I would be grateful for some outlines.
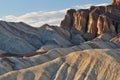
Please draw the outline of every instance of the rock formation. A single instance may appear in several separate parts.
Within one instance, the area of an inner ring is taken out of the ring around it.
[[[61,27],[53,26],[46,24],[38,28],[35,28],[22,22],[17,23],[11,22],[0,21],[0,80],[120,80],[120,15],[119,0],[113,0],[113,1],[112,5],[102,6],[92,6],[88,9],[84,9],[76,10],[72,9],[68,10],[63,21],[61,23]]]
[[[78,33],[84,37],[84,39],[89,40],[91,39],[89,38],[87,39],[88,36],[92,37],[90,38],[92,39],[99,35],[103,33],[110,33],[114,34],[119,33],[120,26],[119,28],[120,22],[120,9],[115,6],[115,7],[111,5],[107,5],[109,6],[96,6],[98,7],[93,6],[89,9],[83,9],[85,10],[81,9],[76,11],[74,10],[69,10],[68,9],[69,13],[67,12],[66,16],[69,15],[71,15],[71,18],[65,17],[65,18],[61,23],[61,27],[62,27],[67,30],[71,32],[71,34]],[[67,25],[68,20],[71,21],[69,25]],[[67,24],[64,24],[65,23]]]
[[[33,68],[37,65],[42,66],[40,65],[48,63],[51,67],[48,67],[52,71],[51,66],[52,67],[53,66],[48,62],[55,61],[56,61],[57,58],[60,62],[59,58],[68,56],[74,53],[72,53],[73,51],[76,56],[79,54],[75,52],[80,52],[80,54],[85,54],[86,56],[86,57],[88,56],[88,58],[85,58],[83,56],[83,60],[89,61],[89,57],[88,55],[91,55],[93,59],[97,56],[99,57],[98,62],[102,59],[103,60],[104,60],[104,59],[100,57],[102,54],[104,58],[105,57],[105,59],[106,60],[110,60],[109,59],[110,54],[113,61],[113,63],[111,64],[110,63],[111,67],[115,67],[111,65],[113,64],[115,63],[119,64],[119,62],[116,62],[113,60],[115,59],[119,61],[119,59],[120,55],[119,57],[120,39],[119,41],[120,36],[118,35],[115,36],[107,34],[104,34],[91,41],[89,41],[81,43],[81,45],[71,47],[67,48],[56,48],[43,53],[39,52],[40,51],[32,53],[21,56],[15,55],[5,55],[8,53],[3,53],[1,52],[0,58],[1,56],[0,62],[1,66],[0,67],[0,73],[1,75],[0,80],[2,80],[2,78],[7,77],[8,73],[6,72],[9,72],[9,75],[13,76],[13,70],[19,70],[26,68],[26,69],[28,68],[29,70],[29,67],[33,67]],[[107,39],[103,36],[107,36],[105,35],[110,36]],[[107,65],[107,61],[103,61],[103,63]],[[75,66],[72,63],[68,63],[70,64],[68,65]],[[99,67],[102,67],[100,66],[96,63],[97,64],[93,64]],[[19,75],[16,75],[12,78],[15,78]],[[72,59],[73,55],[68,59]],[[73,59],[78,60],[79,58],[78,59],[74,57]],[[58,65],[60,64],[56,62],[56,65]],[[42,68],[40,67],[36,69],[38,69],[38,70]],[[98,52],[95,52],[97,51],[93,49],[97,49]],[[95,75],[98,76],[100,76],[100,74]],[[88,49],[92,49],[88,51],[87,51]],[[80,64],[78,65],[84,65],[82,64],[78,63]],[[77,76],[81,76],[81,77],[83,76],[79,75]],[[48,76],[48,78],[46,77],[48,80],[49,78]],[[17,71],[14,73],[16,74]],[[100,54],[97,53],[101,52],[100,53]],[[118,73],[116,72],[115,72],[116,74]],[[37,75],[37,73],[34,74]],[[106,55],[106,58],[105,56],[104,55]],[[107,72],[106,75],[108,74]],[[5,75],[7,76],[2,76]],[[43,76],[42,74],[41,77]],[[85,49],[85,53],[84,52]],[[69,60],[67,61],[69,62]],[[65,60],[64,62],[66,62]],[[109,61],[108,63],[109,65]],[[104,66],[106,65],[102,65]],[[28,72],[27,74],[29,74]],[[69,74],[71,74],[70,72]],[[57,75],[56,73],[55,75]],[[91,76],[93,76],[92,74]],[[116,76],[118,76],[117,74]],[[5,78],[7,80],[9,79],[7,79]],[[117,78],[115,79],[117,80]],[[62,80],[61,78],[60,80]],[[74,67],[73,68],[74,70]]]
[[[112,5],[119,6],[120,6],[120,0],[112,0]]]
[[[43,46],[52,45],[51,49],[55,47],[66,47],[72,45],[70,41],[69,43],[69,32],[66,31],[61,28],[57,27],[60,29],[58,29],[53,26],[54,27],[47,25],[49,26],[45,25],[41,26],[43,27],[38,28],[34,28],[22,22],[18,23],[9,22],[1,21],[0,22],[0,49],[1,49],[7,52],[17,54],[22,54],[31,52],[35,52],[37,50],[42,48]]]
[[[69,31],[70,33],[72,29],[74,24],[73,23],[74,19],[73,15],[76,11],[73,9],[69,9],[71,10],[68,10],[66,15],[65,18],[61,23],[62,28]]]
[[[119,65],[120,59],[120,50],[118,49],[114,50],[106,49],[92,49],[90,50],[86,50],[73,52],[68,54],[63,54],[61,51],[57,53],[49,53],[45,55],[48,55],[49,57],[40,55],[39,58],[39,65],[32,67],[24,69],[13,71],[6,73],[0,76],[0,80],[21,80],[19,79],[26,80],[85,80],[83,79],[90,80],[119,80],[120,78],[120,63]],[[30,65],[29,62],[25,61],[27,59],[23,59],[23,61],[20,59],[17,60],[16,58],[5,58],[7,59],[3,59],[3,63],[7,65],[6,67],[8,70],[13,68],[6,64],[9,64],[13,62],[18,61],[15,63],[17,63],[22,64],[17,66],[24,67],[24,65],[28,66]],[[22,63],[20,63],[24,61],[26,62]],[[36,60],[34,63],[37,62]],[[57,52],[59,50],[55,51]],[[14,67],[14,68],[18,69],[15,67]],[[54,56],[52,55],[54,54]],[[74,59],[73,57],[74,55]],[[18,64],[14,64],[16,65]],[[40,58],[41,57],[41,60]],[[54,60],[51,60],[52,59]],[[4,69],[3,70],[4,72]]]

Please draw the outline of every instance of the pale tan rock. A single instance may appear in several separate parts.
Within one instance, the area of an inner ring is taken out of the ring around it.
[[[96,37],[97,35],[97,22],[98,16],[94,11],[89,14],[89,18],[88,31],[87,29],[88,33],[89,33],[93,35],[93,37]]]
[[[74,20],[74,25],[77,33],[78,30],[79,31],[81,35],[85,33],[87,29],[87,20],[89,17],[88,18],[89,14],[89,10],[85,9],[87,10],[81,10],[83,9],[76,11],[76,13],[74,13],[73,17],[74,15],[74,18],[75,22]]]
[[[78,33],[83,36],[83,38],[87,39],[85,40],[89,40],[93,39],[101,34],[106,33],[114,34],[118,34],[120,31],[119,27],[120,23],[120,8],[119,6],[107,5],[105,6],[93,6],[88,9],[84,9],[76,10],[72,16],[71,14],[71,18],[64,17],[66,18],[60,23],[66,23],[67,27],[66,25],[66,30],[68,30],[71,34]],[[72,21],[71,24],[67,25],[69,23],[65,22],[67,20]],[[114,0],[117,5],[116,1],[117,2],[119,2],[119,0]],[[68,11],[70,11],[69,9]],[[61,26],[62,28],[62,25]]]
[[[2,75],[0,75],[0,80],[19,80],[21,78],[23,80],[66,80],[84,80],[82,79],[91,80],[114,80],[112,79],[119,80],[120,78],[120,69],[119,71],[120,66],[119,61],[120,63],[120,50],[118,49],[114,50],[106,49],[90,49],[92,50],[87,50],[74,52],[70,53],[69,54],[64,56],[65,57],[60,57],[55,59],[51,61],[49,61],[40,65],[35,66],[30,68],[27,68],[22,70],[12,71]]]
[[[12,55],[10,56],[11,55],[7,56],[7,55],[0,59],[0,65],[1,63],[0,70],[1,70],[0,73],[1,74],[9,72],[9,71],[18,70],[31,67],[33,66],[42,64],[55,59],[59,57],[67,55],[72,52],[84,50],[93,49],[116,49],[120,48],[119,43],[120,43],[119,36],[120,35],[114,37],[116,38],[113,38],[113,36],[106,33],[107,34],[101,35],[95,39],[90,41],[84,42],[77,46],[73,46],[68,48],[55,48],[47,51],[45,50],[38,50],[38,51],[33,53],[25,54],[20,57],[14,55],[13,57]],[[108,38],[110,39],[106,39],[106,35]],[[112,38],[114,39],[111,39]]]

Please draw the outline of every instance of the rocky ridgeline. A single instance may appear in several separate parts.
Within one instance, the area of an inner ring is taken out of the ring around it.
[[[0,21],[0,48],[1,50],[7,52],[5,53],[18,54],[22,54],[34,52],[38,50],[49,50],[56,47],[56,48],[61,47],[67,47],[72,45],[70,41],[69,40],[69,32],[59,27],[54,26],[44,25],[39,28],[35,28],[22,22],[17,23],[11,22]]]
[[[0,21],[0,80],[120,80],[120,17],[119,0],[113,0],[113,1],[112,5],[104,6],[93,6],[88,9],[84,9],[76,10],[72,9],[68,10],[64,20],[61,23],[61,27],[47,25],[47,24],[44,25],[39,28],[34,28],[22,22],[18,23],[10,22]]]
[[[120,6],[120,0],[112,0],[112,5],[119,6]]]
[[[120,3],[118,2],[115,3],[113,0],[113,5],[101,6],[92,6],[88,9],[82,9],[78,10],[72,9],[68,10],[64,19],[61,23],[61,27],[65,29],[66,30],[67,30],[72,34],[78,34],[83,35],[81,36],[85,38],[83,39],[90,40],[94,38],[103,33],[105,33],[116,34],[120,32],[120,10],[118,6],[114,6],[114,5],[118,5]],[[120,0],[115,0],[118,1]]]

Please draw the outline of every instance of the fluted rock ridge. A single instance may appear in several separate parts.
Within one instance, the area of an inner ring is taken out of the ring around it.
[[[120,6],[120,0],[112,0],[112,5]]]
[[[81,35],[86,39],[89,40],[94,38],[103,33],[109,33],[116,34],[120,32],[120,9],[111,5],[107,5],[109,6],[92,6],[88,9],[86,9],[74,10],[74,13],[73,10],[67,10],[70,12],[68,13],[67,13],[64,19],[61,23],[61,27],[65,29],[70,31],[71,33],[72,34],[77,33]],[[67,15],[70,15],[70,18],[68,18],[69,16]],[[68,23],[69,21],[69,25],[67,25]]]
[[[114,50],[106,49],[89,49],[91,50],[86,50],[73,52],[63,56],[61,56],[62,54],[62,52],[52,53],[53,54],[57,54],[53,57],[58,56],[55,59],[51,60],[52,56],[47,57],[47,56],[44,57],[40,60],[44,61],[48,59],[49,61],[43,63],[32,67],[19,70],[9,72],[2,75],[0,75],[0,80],[35,80],[119,80],[120,78],[120,63],[119,65],[120,59],[120,50],[118,49]],[[15,58],[12,59],[15,60]],[[73,57],[74,55],[74,59]],[[6,60],[7,62],[7,59]],[[8,60],[9,62],[9,59]]]
[[[9,53],[16,54],[22,54],[27,53],[34,52],[40,49],[44,49],[48,50],[56,47],[66,47],[71,45],[71,42],[69,40],[69,32],[59,27],[51,26],[48,25],[44,25],[39,28],[31,27],[31,26],[26,24],[22,22],[14,23],[16,22],[10,22],[0,21],[0,49]]]

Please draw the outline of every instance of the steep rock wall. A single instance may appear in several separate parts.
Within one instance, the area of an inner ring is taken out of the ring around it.
[[[83,9],[77,10],[73,12],[73,10],[68,10],[69,12],[68,14],[68,11],[65,17],[65,18],[61,23],[61,27],[71,32],[71,34],[77,33],[83,36],[86,40],[90,40],[94,38],[103,33],[109,33],[116,34],[120,32],[120,10],[117,6],[110,5],[106,6],[92,6],[88,9]],[[70,18],[66,17],[68,15],[72,16]],[[68,26],[68,22],[70,22],[70,23]]]
[[[120,6],[120,0],[112,0],[112,5],[115,5]]]

